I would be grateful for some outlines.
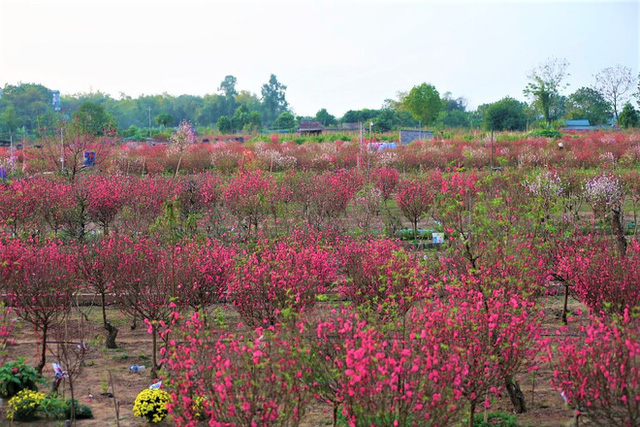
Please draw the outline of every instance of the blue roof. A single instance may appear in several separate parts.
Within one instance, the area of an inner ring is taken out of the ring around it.
[[[590,126],[590,124],[589,120],[568,120],[567,119],[566,124],[567,127],[572,126]]]

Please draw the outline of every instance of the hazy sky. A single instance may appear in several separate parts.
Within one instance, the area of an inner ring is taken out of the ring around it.
[[[447,91],[466,98],[471,108],[509,95],[522,100],[529,70],[550,57],[566,58],[570,62],[567,94],[593,82],[593,75],[603,68],[620,64],[630,67],[636,76],[639,70],[640,1],[435,1],[360,1],[298,0],[294,1],[220,0],[112,0],[108,1],[0,0],[0,84],[39,83],[67,94],[99,90],[118,98],[121,92],[129,95],[169,93],[173,95],[214,93],[226,75],[237,76],[237,88],[259,93],[272,72],[287,87],[286,98],[297,115],[314,115],[322,107],[338,117],[349,109],[380,108],[384,100],[423,82],[433,83],[441,94]]]

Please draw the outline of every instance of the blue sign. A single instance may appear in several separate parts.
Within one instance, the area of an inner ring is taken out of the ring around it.
[[[432,233],[432,240],[433,244],[440,244],[444,243],[444,233]]]
[[[60,99],[60,91],[56,90],[50,90],[50,92],[52,96],[52,101],[51,101],[53,109],[56,111],[60,111],[61,110]]]
[[[84,152],[84,162],[83,166],[86,167],[94,166],[96,161],[96,158],[95,151],[91,151],[89,152]]]

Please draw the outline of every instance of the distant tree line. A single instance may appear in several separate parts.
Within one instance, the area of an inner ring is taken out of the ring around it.
[[[226,76],[214,93],[202,96],[184,95],[175,96],[165,93],[158,95],[143,95],[133,98],[123,93],[116,99],[102,92],[81,93],[61,96],[60,111],[55,111],[50,89],[40,84],[7,85],[0,91],[0,140],[10,134],[20,137],[55,128],[58,121],[75,119],[84,125],[87,131],[98,135],[116,130],[123,136],[138,135],[153,128],[157,131],[175,127],[185,119],[197,126],[217,130],[223,133],[254,132],[266,128],[282,131],[297,129],[301,120],[314,120],[326,127],[335,127],[350,123],[363,123],[365,129],[375,132],[387,132],[406,127],[452,128],[496,130],[524,130],[534,125],[552,127],[564,120],[586,119],[593,125],[605,125],[617,122],[621,127],[640,127],[640,114],[630,101],[633,94],[640,102],[640,74],[636,79],[629,68],[620,65],[603,69],[596,75],[593,87],[582,87],[565,96],[568,62],[563,59],[550,58],[533,69],[528,76],[529,82],[523,91],[529,102],[523,102],[509,96],[492,103],[480,105],[476,110],[467,111],[467,101],[448,92],[441,95],[434,85],[425,82],[397,95],[397,99],[387,99],[380,109],[349,110],[339,119],[322,107],[314,116],[294,116],[286,97],[286,87],[272,74],[267,82],[262,86],[260,95],[236,88],[237,78],[231,75]]]
[[[5,85],[0,96],[0,133],[5,134],[34,133],[41,129],[54,126],[58,119],[70,120],[76,116],[82,116],[94,133],[103,133],[105,129],[117,129],[122,133],[134,133],[138,129],[144,129],[157,126],[164,128],[177,126],[185,119],[198,126],[215,128],[219,123],[224,127],[224,131],[233,132],[259,129],[265,126],[271,126],[282,113],[289,112],[289,107],[285,97],[286,86],[280,83],[275,75],[271,75],[270,79],[262,88],[260,97],[252,92],[236,89],[236,77],[227,75],[215,93],[202,96],[185,95],[175,96],[165,93],[158,95],[144,95],[134,98],[123,93],[116,99],[100,91],[60,96],[61,112],[55,111],[52,101],[52,95],[48,87],[38,84]]]

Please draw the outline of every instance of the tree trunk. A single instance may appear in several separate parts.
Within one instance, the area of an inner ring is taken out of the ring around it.
[[[105,342],[105,346],[109,349],[113,349],[117,348],[116,340],[119,330],[109,322],[106,317],[106,300],[105,293],[103,292],[101,293],[102,307],[103,323],[104,327],[108,333]]]
[[[474,425],[474,417],[475,413],[476,401],[474,400],[470,402],[469,415],[469,419],[467,425],[469,427],[473,427]]]
[[[519,383],[510,375],[505,378],[505,384],[515,411],[518,414],[526,412],[526,405],[524,393],[521,390]]]
[[[562,316],[562,322],[566,325],[568,324],[567,319],[568,304],[569,286],[566,282],[565,285],[565,289],[564,302]]]
[[[119,348],[118,347],[116,343],[116,340],[119,330],[115,327],[108,321],[107,321],[104,326],[108,333],[107,338],[106,336],[105,344],[106,348],[111,349]]]
[[[611,223],[613,231],[616,237],[617,248],[619,257],[622,258],[626,255],[627,243],[623,228],[622,221],[621,209],[612,209]]]
[[[152,327],[152,366],[151,370],[150,375],[152,379],[157,379],[158,375],[157,374],[158,369],[156,352],[157,348],[157,336],[156,327],[154,324]]]
[[[174,177],[174,179],[178,175],[181,163],[182,157],[183,157],[183,153],[181,151],[179,158],[175,172]]]
[[[71,375],[69,375],[69,384],[70,392],[71,396],[70,407],[69,425],[73,425],[73,424],[75,420],[75,414],[76,410],[75,405],[74,399],[75,401],[75,396],[73,384],[73,379]]]
[[[41,374],[46,363],[46,342],[48,329],[48,325],[44,324],[42,328],[42,337],[41,346],[42,344],[40,359],[39,363],[36,368],[37,372]]]

